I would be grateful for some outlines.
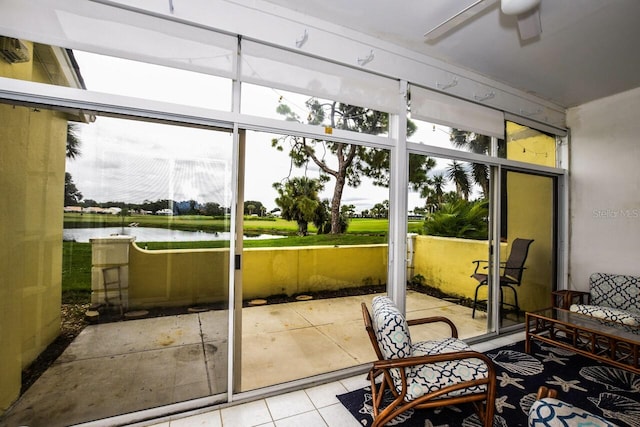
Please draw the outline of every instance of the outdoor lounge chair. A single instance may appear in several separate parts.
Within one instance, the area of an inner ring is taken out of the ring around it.
[[[510,253],[506,262],[501,264],[502,273],[500,276],[500,311],[506,305],[514,308],[518,315],[520,311],[518,300],[517,292],[514,286],[521,286],[523,272],[530,245],[535,240],[516,238],[512,243]],[[472,318],[475,318],[476,308],[478,304],[486,305],[487,300],[478,300],[478,292],[482,286],[487,286],[488,282],[488,274],[478,272],[481,264],[484,264],[484,269],[487,269],[488,261],[475,260],[475,271],[471,276],[479,282],[476,288],[473,305]],[[514,304],[508,304],[504,302],[504,297],[503,288],[507,287],[512,290],[514,297]]]
[[[457,329],[449,319],[442,317],[433,317],[407,321],[390,299],[385,296],[374,297],[372,304],[373,319],[369,313],[366,304],[362,302],[362,308],[365,326],[378,359],[371,368],[369,374],[371,382],[373,414],[373,426],[382,426],[400,414],[412,408],[431,408],[472,402],[484,427],[492,426],[496,393],[496,375],[492,360],[483,354],[472,350],[466,343],[457,338]],[[443,322],[449,325],[451,330],[451,338],[412,343],[409,332],[409,326],[432,323]],[[393,397],[391,402],[383,396],[390,391]],[[381,375],[381,382],[376,382]]]

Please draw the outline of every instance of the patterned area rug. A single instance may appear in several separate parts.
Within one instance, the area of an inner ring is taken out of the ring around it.
[[[560,399],[607,419],[620,426],[640,427],[640,375],[604,364],[568,351],[533,341],[531,354],[524,353],[524,341],[490,351],[485,353],[495,361],[498,385],[494,426],[499,427],[527,426],[527,416],[539,386],[543,385],[558,390]],[[432,410],[411,410],[393,420],[389,425],[408,427],[472,427],[481,426],[480,420],[471,406],[453,406]],[[363,389],[337,396],[340,401],[364,427],[372,424],[370,387]]]

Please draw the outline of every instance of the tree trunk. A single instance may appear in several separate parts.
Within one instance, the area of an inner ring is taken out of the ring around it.
[[[308,222],[299,220],[297,221],[298,227],[298,235],[302,236],[306,236],[308,232]]]
[[[336,180],[336,184],[334,188],[334,192],[331,203],[331,234],[340,234],[342,231],[340,225],[340,206],[343,190],[345,183],[345,178],[343,175],[339,175]]]

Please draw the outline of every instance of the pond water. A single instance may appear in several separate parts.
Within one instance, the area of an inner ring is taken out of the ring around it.
[[[156,242],[179,241],[200,241],[229,240],[230,236],[230,232],[222,232],[214,233],[173,230],[160,228],[138,227],[101,227],[97,228],[72,228],[63,230],[63,241],[73,241],[82,243],[89,242],[89,239],[94,238],[108,237],[114,235],[122,235],[135,236],[137,242]],[[285,238],[287,236],[262,234],[258,236],[243,236],[245,240]]]

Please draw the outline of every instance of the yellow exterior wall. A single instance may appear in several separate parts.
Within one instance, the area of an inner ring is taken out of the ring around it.
[[[555,138],[530,129],[528,127],[507,121],[506,131],[507,137],[507,158],[513,160],[539,165],[552,167],[556,167],[556,153]]]
[[[535,310],[550,306],[554,267],[553,230],[553,180],[548,177],[537,176],[520,173],[509,172],[507,178],[508,203],[507,218],[508,241],[512,242],[516,237],[534,239],[529,251],[525,266],[522,285],[517,289],[520,307],[524,310]]]
[[[474,260],[488,260],[488,242],[475,240],[430,236],[416,236],[414,244],[415,250],[413,268],[409,275],[423,275],[425,284],[439,289],[443,292],[457,297],[473,299],[478,282],[470,277],[475,268]],[[551,279],[552,269],[550,252],[551,242],[548,224],[531,223],[535,226],[527,228],[526,220],[521,217],[513,219],[514,232],[518,234],[501,245],[501,260],[505,261],[511,249],[510,244],[515,237],[531,238],[535,240],[530,248],[522,285],[516,288],[521,309],[525,311],[539,309],[550,305]],[[513,303],[512,293],[508,290],[504,295],[506,303]],[[478,295],[479,299],[486,299],[487,291],[485,287]],[[544,212],[548,216],[549,212]]]
[[[60,324],[63,205],[65,161],[66,119],[61,113],[0,104],[0,201],[3,210],[0,231],[3,243],[0,247],[0,355],[0,415],[18,397],[21,385],[21,371],[33,361],[59,334]],[[10,64],[0,60],[0,76],[46,82],[45,73],[31,62]],[[32,44],[26,43],[32,53]]]
[[[411,274],[424,276],[424,284],[437,288],[450,295],[466,298],[473,298],[478,281],[470,277],[475,268],[474,260],[487,260],[489,255],[488,250],[488,241],[420,235],[415,237],[414,247],[413,270]]]
[[[366,246],[347,246],[341,247],[319,246],[280,248],[253,248],[244,250],[243,286],[243,298],[248,299],[268,296],[274,294],[285,294],[289,295],[324,290],[337,290],[341,288],[385,284],[387,280],[387,245],[370,245]]]
[[[136,244],[132,242],[129,254],[129,307],[173,306],[187,305],[228,300],[228,249],[216,249],[182,250],[177,251],[165,250],[150,251],[139,248]]]
[[[387,283],[387,245],[335,247],[322,246],[312,247],[258,248],[245,249],[243,253],[243,299],[262,298],[278,294],[294,295],[304,293]],[[132,243],[129,262],[129,307],[175,306],[228,301],[228,250],[222,249],[147,251]],[[472,299],[478,282],[470,277],[475,267],[473,260],[488,260],[488,245],[486,241],[428,236],[415,236],[413,264],[408,276],[422,275],[427,284],[451,295]],[[550,300],[548,285],[551,272],[544,238],[534,229],[526,231],[520,227],[521,232],[536,239],[539,249],[531,246],[523,286],[517,290],[523,310],[547,305]],[[509,244],[501,243],[501,259],[506,259],[510,249]],[[506,303],[511,301],[510,293],[505,293]],[[546,268],[538,267],[546,262]],[[487,298],[484,290],[481,298]]]
[[[507,239],[509,243],[518,238],[535,239],[530,248],[522,283],[518,290],[519,305],[525,310],[541,309],[550,305],[554,270],[553,227],[553,181],[550,177],[537,176],[521,173],[507,172]],[[507,158],[534,164],[556,167],[556,147],[555,138],[511,122],[507,122]]]
[[[387,244],[364,246],[328,247],[262,248],[245,249],[243,253],[243,299],[263,298],[275,294],[294,294],[386,283],[387,271]],[[220,249],[146,251],[131,243],[129,263],[129,307],[173,306],[228,301],[228,250]]]

